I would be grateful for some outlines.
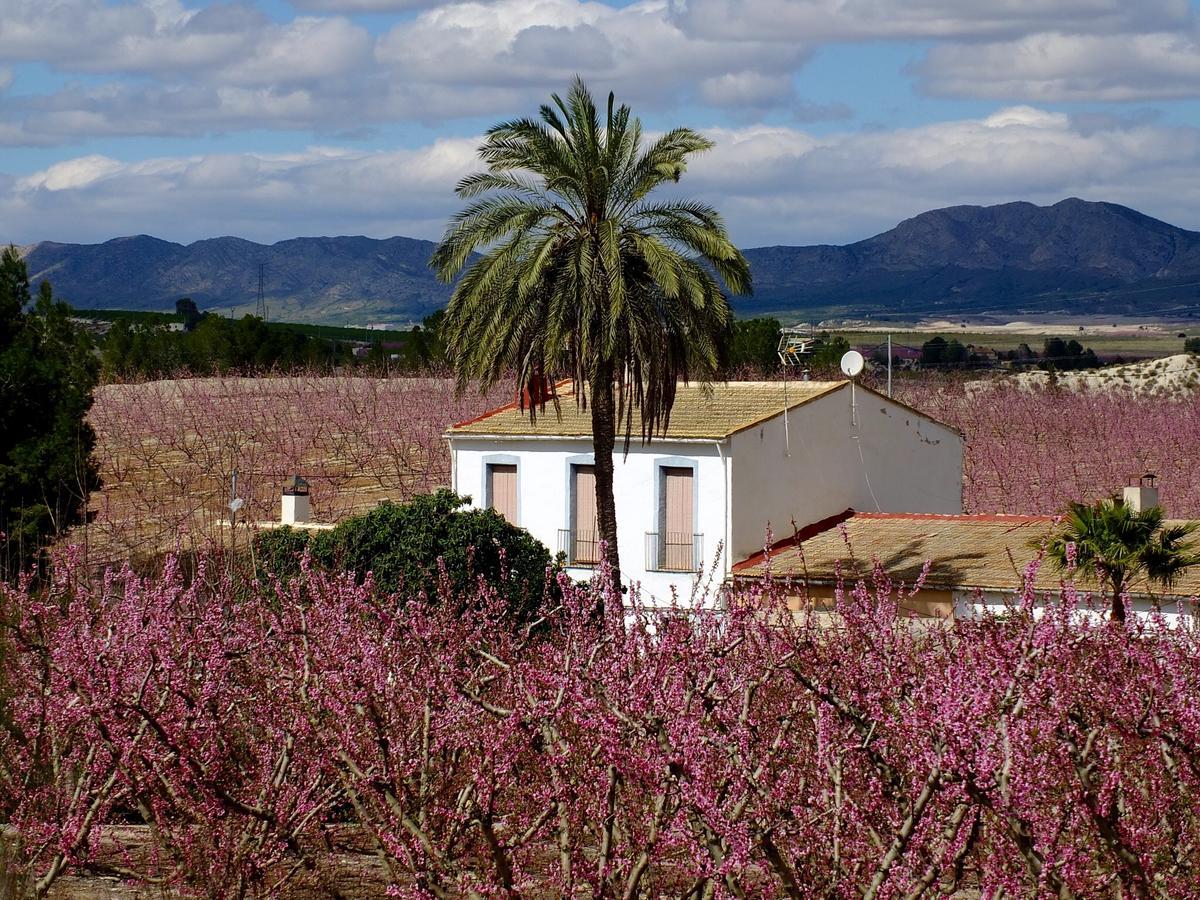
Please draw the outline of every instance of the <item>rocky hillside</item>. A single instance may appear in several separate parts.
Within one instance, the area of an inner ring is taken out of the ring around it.
[[[1022,388],[1043,388],[1053,385],[1073,391],[1105,390],[1126,391],[1141,395],[1164,396],[1193,396],[1200,388],[1200,357],[1190,354],[1180,354],[1162,358],[1106,367],[1094,370],[1050,374],[1039,371],[1023,372],[1009,378]]]
[[[1022,313],[1105,313],[1200,312],[1200,233],[1184,230],[1119,205],[1068,199],[1048,207],[1018,202],[989,207],[961,206],[925,212],[882,234],[846,246],[768,247],[748,250],[756,287],[754,296],[734,301],[741,314],[838,309],[860,313],[960,315],[973,312]],[[139,235],[90,246],[44,242],[29,249],[27,259],[35,280],[50,279],[59,293],[80,307],[169,308],[179,296],[191,296],[203,307],[254,306],[260,262],[265,268],[265,291],[273,315],[299,320],[341,322],[416,320],[446,301],[450,292],[427,267],[432,243],[400,237],[380,241],[361,237],[299,238],[267,246],[231,237],[203,240],[186,246]]]
[[[845,246],[773,247],[746,251],[754,270],[756,291],[747,309],[799,309],[812,306],[846,306],[872,310],[931,313],[1002,312],[1142,312],[1198,303],[1195,281],[1200,280],[1200,233],[1184,230],[1116,204],[1069,199],[1045,208],[1022,202],[988,207],[958,206],[923,213],[882,234]]]

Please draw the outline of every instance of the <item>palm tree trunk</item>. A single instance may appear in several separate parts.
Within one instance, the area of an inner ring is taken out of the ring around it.
[[[611,569],[615,585],[620,586],[620,566],[617,536],[617,522],[613,482],[616,415],[612,366],[602,366],[592,373],[591,394],[591,405],[595,476],[597,523],[600,539],[605,543],[605,558]]]
[[[1123,577],[1114,574],[1111,578],[1113,595],[1112,598],[1111,621],[1123,624],[1126,620],[1126,608],[1124,596],[1124,586]]]

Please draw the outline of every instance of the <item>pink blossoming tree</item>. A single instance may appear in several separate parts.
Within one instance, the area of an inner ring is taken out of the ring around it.
[[[1067,588],[1035,616],[1032,590],[1017,591],[1008,616],[936,624],[903,618],[885,575],[840,591],[834,615],[793,616],[771,579],[728,598],[725,610],[667,615],[610,603],[611,585],[562,586],[563,600],[528,627],[513,628],[493,590],[482,583],[467,597],[400,598],[311,570],[287,584],[239,585],[203,563],[192,578],[172,564],[152,580],[122,570],[89,584],[67,558],[49,589],[1,588],[0,816],[20,839],[19,863],[42,895],[68,870],[102,870],[214,897],[271,896],[302,886],[332,896],[346,893],[337,871],[347,857],[391,894],[413,897],[922,897],[975,888],[987,895],[1200,897],[1200,644],[1195,630],[1134,621],[1118,628],[1077,613],[1085,601]],[[110,845],[132,823],[145,831],[149,848],[139,855]]]

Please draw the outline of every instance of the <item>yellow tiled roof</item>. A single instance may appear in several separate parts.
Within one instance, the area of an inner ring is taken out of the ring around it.
[[[811,382],[731,382],[708,385],[679,385],[667,429],[661,439],[721,439],[780,414],[785,407],[794,408],[845,386],[845,381]],[[516,403],[509,404],[470,421],[451,426],[447,436],[473,435],[570,437],[591,435],[591,411],[580,408],[568,386],[566,394],[560,395],[559,416],[551,403],[531,421],[528,409],[521,411]],[[631,432],[635,436],[641,435],[641,418],[635,409]]]
[[[817,584],[836,581],[838,565],[847,581],[870,576],[876,558],[889,578],[912,585],[928,560],[931,566],[924,585],[933,589],[1015,590],[1021,586],[1024,567],[1039,554],[1030,542],[1043,540],[1053,528],[1053,519],[1041,516],[858,513],[839,523],[831,519],[799,535],[801,540],[780,541],[772,550],[769,567],[776,577],[804,578]],[[1169,591],[1157,585],[1150,589],[1153,594],[1190,597],[1200,594],[1200,566],[1186,571]],[[1034,581],[1038,591],[1056,591],[1065,575],[1048,562],[1041,565]],[[734,566],[737,577],[753,577],[765,573],[766,561],[761,553]],[[1072,580],[1079,589],[1095,590],[1095,582],[1079,574]],[[1146,583],[1140,582],[1131,586],[1132,593],[1146,593]]]

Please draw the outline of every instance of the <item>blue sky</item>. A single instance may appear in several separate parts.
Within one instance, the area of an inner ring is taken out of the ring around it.
[[[960,203],[1053,202],[1069,195],[1124,203],[1183,226],[1200,229],[1200,50],[1195,5],[1183,0],[495,0],[230,0],[0,0],[0,241],[96,241],[138,232],[184,241],[228,233],[267,242],[303,234],[437,235],[456,206],[452,184],[471,168],[477,135],[494,120],[529,113],[577,72],[599,93],[613,88],[653,130],[686,123],[712,134],[719,146],[692,166],[679,189],[717,204],[740,244],[841,242],[867,237],[925,209]]]

